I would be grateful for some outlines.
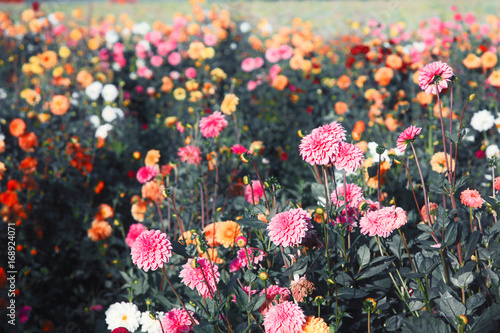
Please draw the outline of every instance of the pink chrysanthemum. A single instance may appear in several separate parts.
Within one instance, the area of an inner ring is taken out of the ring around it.
[[[237,258],[239,262],[240,267],[249,267],[249,259],[252,264],[252,265],[256,265],[263,260],[265,256],[265,252],[263,250],[256,248],[250,247],[246,247],[248,248],[242,248],[238,250],[237,254]]]
[[[405,129],[399,136],[397,140],[397,147],[400,152],[404,153],[408,144],[414,140],[415,140],[416,136],[421,133],[421,128],[416,127],[412,125],[411,126]]]
[[[292,302],[288,301],[272,307],[265,315],[263,324],[265,328],[266,333],[297,333],[302,331],[302,326],[305,322],[305,316],[303,310],[296,304]]]
[[[290,246],[295,246],[301,244],[308,232],[308,231],[312,229],[311,219],[308,212],[300,208],[296,209],[292,209],[289,211],[276,214],[271,220],[267,228],[271,240],[278,246],[282,245],[287,247]]]
[[[219,281],[220,274],[217,265],[213,264],[213,275],[212,273],[212,269],[208,259],[202,258],[197,258],[194,262],[193,259],[188,259],[188,262],[184,265],[182,270],[179,275],[182,279],[182,283],[194,290],[195,288],[203,298],[212,298],[213,295],[216,289],[216,285]]]
[[[428,64],[421,69],[418,80],[420,88],[428,94],[433,94],[435,95],[448,87],[448,83],[454,75],[452,69],[445,63],[439,61]],[[437,83],[437,89],[435,88]]]
[[[161,232],[160,230],[151,230],[147,231],[144,231],[140,234],[132,245],[131,254],[133,263],[137,265],[141,269],[147,272],[149,269],[154,270],[162,268],[164,263],[168,263],[169,259],[172,255],[172,245],[166,234]]]
[[[244,146],[237,144],[236,144],[231,147],[232,152],[237,155],[240,155],[247,152],[249,150],[244,147]]]
[[[321,132],[326,133],[334,139],[340,141],[344,141],[346,138],[346,132],[342,125],[337,122],[333,121],[332,123],[324,125],[314,130]]]
[[[155,165],[147,165],[147,166],[140,168],[137,172],[136,177],[138,181],[142,184],[144,184],[155,178],[158,175],[159,171],[157,166]]]
[[[126,244],[130,247],[132,247],[134,243],[141,233],[145,231],[146,229],[143,224],[139,223],[135,223],[130,226],[129,231],[126,237]]]
[[[468,207],[475,208],[480,208],[482,205],[484,200],[481,197],[481,196],[477,190],[471,190],[468,188],[462,192],[460,197],[462,204],[463,204]]]
[[[345,203],[345,197],[347,197],[347,208],[358,209],[359,204],[364,200],[362,187],[354,184],[346,184],[345,189],[346,187],[347,195],[344,195],[344,186],[342,185],[338,186],[336,190],[332,192],[331,196],[331,200],[334,205],[339,208],[344,207]]]
[[[220,133],[227,127],[228,123],[225,119],[225,117],[220,111],[216,111],[210,115],[201,119],[199,124],[201,133],[204,137],[209,138],[213,138],[218,137]]]
[[[192,332],[193,326],[199,323],[194,317],[194,313],[190,310],[189,313],[195,322],[193,324],[187,312],[182,308],[174,308],[163,316],[162,321],[161,319],[163,330],[166,332],[177,333],[181,333]]]
[[[381,237],[387,237],[390,233],[390,231],[384,228],[384,226],[380,223],[378,211],[372,211],[363,216],[360,220],[359,225],[361,229],[360,232],[365,235],[367,234],[370,236],[375,236],[377,235]]]
[[[261,296],[265,294],[267,299],[268,309],[265,302],[258,310],[264,315],[270,307],[277,304],[290,300],[291,293],[289,289],[287,288],[276,285],[270,285],[265,289],[261,291],[259,295]]]
[[[299,148],[300,154],[305,161],[311,165],[328,165],[335,162],[335,158],[339,150],[339,145],[340,141],[332,135],[330,135],[328,131],[316,129],[302,139]]]
[[[199,165],[200,164],[202,159],[201,156],[201,152],[200,148],[196,146],[188,145],[189,146],[179,148],[178,151],[178,155],[181,159],[181,162],[186,162],[189,164]]]
[[[361,233],[366,234],[373,236],[377,235],[381,237],[387,237],[395,230],[406,224],[407,220],[407,216],[405,211],[399,207],[392,206],[390,207],[384,207],[379,210],[370,212],[365,215],[361,219],[359,224],[361,228]]]
[[[340,170],[344,169],[348,172],[354,172],[360,167],[364,157],[363,152],[358,146],[348,143],[344,142],[340,142],[339,149],[338,153],[335,160],[335,167]]]
[[[262,187],[260,182],[256,180],[254,180],[253,179],[251,187],[250,185],[246,185],[245,187],[245,191],[244,195],[245,199],[248,203],[257,204],[258,204],[260,199],[264,196],[264,190]],[[253,193],[253,197],[252,199],[252,195]]]

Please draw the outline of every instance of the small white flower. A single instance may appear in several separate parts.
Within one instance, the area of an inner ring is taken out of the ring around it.
[[[108,105],[103,108],[101,115],[104,121],[109,122],[111,122],[117,118],[114,108]]]
[[[487,158],[492,158],[493,156],[500,157],[500,150],[498,146],[496,145],[490,145],[486,148],[485,153]]]
[[[124,112],[122,110],[118,108],[114,108],[115,113],[117,117],[121,119],[122,118],[124,118]]]
[[[105,37],[106,42],[108,45],[112,45],[119,41],[119,37],[118,33],[114,30],[111,29],[106,32]]]
[[[112,69],[117,72],[121,71],[121,66],[116,62],[115,61],[112,65]]]
[[[143,312],[141,316],[140,323],[142,325],[141,332],[154,333],[162,333],[162,330],[159,321],[150,317],[150,312],[146,311],[147,312]],[[157,312],[159,320],[163,320],[162,319],[164,315],[164,312]]]
[[[148,23],[144,22],[139,22],[141,23],[136,23],[132,28],[132,33],[141,35],[145,35],[151,30],[151,26]]]
[[[5,136],[1,131],[0,134],[0,141],[6,140],[5,139],[6,137]]]
[[[237,46],[237,44],[233,42],[233,43],[230,44],[230,49],[232,50],[236,50]]]
[[[483,132],[489,130],[495,123],[495,119],[491,112],[487,110],[481,110],[483,111],[476,112],[473,116],[470,123],[472,128],[479,132]]]
[[[113,127],[111,124],[107,123],[102,125],[101,125],[97,128],[95,134],[95,138],[100,137],[104,139],[106,138],[109,132],[110,131],[114,128]]]
[[[129,78],[132,80],[136,80],[138,77],[138,76],[136,72],[132,72],[129,74]]]
[[[136,61],[136,67],[138,68],[142,68],[140,67],[146,66],[146,63],[144,59],[138,58]]]
[[[103,87],[102,83],[98,81],[94,81],[93,83],[86,87],[85,92],[85,93],[90,99],[95,101],[96,100],[98,99],[100,94]]]
[[[81,96],[77,93],[79,92],[73,92],[71,96],[73,99],[77,99]]]
[[[263,164],[269,164],[269,160],[267,158],[263,158],[262,161]]]
[[[240,30],[242,33],[246,33],[250,31],[251,30],[251,26],[250,23],[246,22],[242,22],[240,26]]]
[[[0,100],[5,99],[7,97],[7,93],[6,93],[5,89],[1,88],[0,89]]]
[[[140,43],[141,47],[142,45],[146,51],[150,51],[151,50],[151,46],[149,42],[145,40],[140,40],[142,41],[138,42],[138,46]]]
[[[56,17],[54,13],[52,13],[47,16],[49,17],[47,17],[50,23],[55,26],[59,25],[60,21],[56,19]]]
[[[124,28],[121,33],[121,34],[124,39],[129,39],[131,35],[131,33],[130,29],[126,28]]]
[[[112,304],[105,313],[106,317],[106,321],[109,330],[113,330],[119,327],[123,327],[127,329],[132,332],[134,332],[138,329],[139,325],[139,321],[141,317],[141,313],[136,305],[132,303],[125,302],[121,302]]]
[[[106,84],[103,88],[101,92],[101,94],[103,98],[106,102],[112,102],[118,97],[119,93],[118,89],[114,85],[110,84]]]
[[[94,127],[96,128],[100,126],[100,120],[98,116],[97,115],[93,115],[89,117],[89,121],[93,126]]]

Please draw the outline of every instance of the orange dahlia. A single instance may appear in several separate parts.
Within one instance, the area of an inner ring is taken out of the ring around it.
[[[62,115],[66,114],[69,109],[70,105],[69,98],[63,95],[57,95],[52,98],[52,99],[50,103],[50,108],[51,112],[55,115]]]
[[[9,130],[12,136],[13,135],[15,137],[19,137],[25,134],[26,126],[25,121],[19,118],[17,118],[12,120],[9,126]]]

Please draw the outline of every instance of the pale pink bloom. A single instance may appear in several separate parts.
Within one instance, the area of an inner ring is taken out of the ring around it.
[[[237,154],[235,155],[240,155],[248,151],[248,149],[241,145],[237,144],[236,144],[231,147],[232,153]]]
[[[219,281],[220,274],[218,270],[218,266],[212,262],[213,270],[213,275],[211,265],[208,259],[202,258],[198,258],[196,259],[188,259],[188,262],[182,266],[183,268],[179,275],[182,279],[182,283],[192,289],[196,289],[202,298],[211,298],[216,290],[216,285]]]
[[[181,159],[181,162],[186,162],[189,164],[199,165],[200,164],[202,159],[201,156],[201,152],[200,148],[196,146],[188,145],[189,146],[179,148],[178,151],[178,155]]]
[[[158,31],[154,30],[145,35],[145,39],[152,44],[156,46],[161,42],[162,38],[162,33]]]
[[[264,65],[264,61],[263,58],[259,57],[255,57],[257,58],[254,58],[254,69],[256,69],[260,68]]]
[[[481,35],[486,35],[490,32],[490,28],[489,24],[486,24],[486,23],[482,25],[481,26],[479,31]]]
[[[281,59],[286,60],[290,59],[292,57],[293,53],[293,51],[291,47],[287,45],[282,45],[279,47],[279,51]]]
[[[484,201],[481,197],[481,196],[477,190],[471,190],[468,188],[462,192],[460,196],[460,197],[462,204],[468,207],[475,208],[480,208],[482,205]]]
[[[302,309],[297,304],[287,301],[270,308],[268,312],[265,314],[263,323],[266,333],[297,333],[302,332],[302,326],[305,322],[305,315]]]
[[[389,207],[383,207],[378,211],[380,222],[385,228],[391,232],[401,227],[407,223],[407,216],[406,211],[399,207],[395,207],[394,205]]]
[[[220,133],[227,127],[228,123],[225,119],[225,117],[220,111],[216,111],[208,116],[201,119],[200,122],[200,131],[203,136],[207,138],[214,138],[218,137]]]
[[[172,246],[166,234],[161,232],[160,230],[148,230],[150,231],[145,231],[140,234],[132,245],[131,253],[132,261],[141,269],[147,272],[149,269],[154,270],[163,267],[164,263],[168,263],[169,259],[172,255]]]
[[[245,191],[244,196],[246,201],[252,204],[258,204],[260,199],[264,196],[264,190],[261,185],[259,181],[255,180],[253,180],[251,186],[250,184],[245,186]],[[253,199],[252,196],[252,192],[253,194]]]
[[[194,326],[200,323],[194,318],[194,313],[188,310],[195,323],[192,323],[190,317],[186,311],[182,308],[174,308],[163,316],[161,320],[163,329],[165,332],[174,333],[183,333],[192,332]]]
[[[150,79],[153,77],[153,73],[150,69],[145,66],[141,66],[143,67],[138,68],[137,73],[138,76],[143,78]]]
[[[273,65],[270,69],[269,75],[271,79],[272,80],[273,80],[279,75],[282,70],[282,69],[279,65],[275,64],[277,65]]]
[[[137,43],[135,47],[136,56],[139,58],[143,59],[146,58],[147,55],[149,50],[148,45],[149,47],[149,43],[145,41],[140,41],[142,42]]]
[[[217,44],[217,37],[213,34],[209,33],[204,36],[204,41],[205,45],[209,46],[209,47],[213,46]]]
[[[187,78],[192,79],[196,77],[197,73],[196,69],[192,67],[190,67],[185,70],[185,74]]]
[[[265,252],[263,250],[256,248],[250,247],[246,247],[238,250],[237,254],[237,258],[239,261],[239,266],[241,267],[245,267],[249,268],[249,259],[252,264],[252,265],[256,265],[263,260],[265,256]]]
[[[411,126],[405,129],[399,136],[397,140],[397,147],[400,152],[404,153],[408,144],[414,140],[415,140],[416,136],[420,134],[421,130],[421,128],[416,127],[412,125]]]
[[[163,58],[157,55],[156,55],[152,57],[151,57],[150,61],[152,66],[156,67],[160,67],[163,63]]]
[[[169,77],[173,80],[176,80],[180,78],[180,73],[177,71],[173,71],[169,73]]]
[[[340,142],[339,149],[338,153],[335,160],[335,167],[340,170],[343,169],[349,172],[354,172],[360,167],[364,157],[362,150],[358,146],[348,143],[344,142]]]
[[[248,82],[247,86],[247,90],[250,91],[254,91],[258,84],[256,81],[252,81],[252,80]]]
[[[339,150],[340,141],[336,139],[326,131],[316,129],[302,139],[299,148],[300,154],[306,163],[313,165],[327,165],[334,163]]]
[[[136,175],[137,180],[142,184],[144,184],[155,178],[158,175],[159,171],[157,166],[153,165],[149,165],[139,169]]]
[[[430,246],[433,248],[440,248],[441,247],[441,243],[438,243]]]
[[[275,63],[277,62],[281,59],[281,55],[279,50],[275,48],[268,48],[265,53],[265,59],[271,63]]]
[[[381,237],[387,237],[391,232],[383,227],[385,226],[380,223],[378,210],[369,212],[359,220],[359,225],[361,229],[360,232],[365,235],[367,234],[370,236],[375,236],[377,235]]]
[[[255,69],[255,63],[254,58],[248,57],[242,61],[241,67],[244,72],[250,72]]]
[[[465,23],[470,25],[474,23],[475,21],[475,17],[473,13],[468,13],[466,14],[464,19]]]
[[[439,61],[433,62],[424,66],[420,72],[418,80],[420,88],[428,94],[436,94],[444,89],[448,88],[448,83],[454,75],[452,69],[445,63]],[[436,87],[436,82],[437,84],[437,90]]]
[[[361,187],[355,184],[346,184],[347,198],[347,208],[358,209],[360,203],[364,200],[363,191]],[[345,186],[341,185],[336,188],[336,191],[333,191],[331,195],[331,200],[334,205],[339,208],[343,208],[345,204],[344,187]]]
[[[161,42],[157,47],[157,51],[158,55],[165,57],[168,53],[172,51],[169,46],[169,44],[165,42]]]
[[[278,246],[282,245],[286,247],[299,245],[306,237],[310,229],[312,229],[311,218],[308,212],[300,208],[298,208],[276,214],[271,220],[267,227],[268,233],[271,240],[274,244]]]
[[[143,224],[139,223],[135,223],[130,226],[129,231],[126,237],[126,244],[130,247],[132,247],[134,243],[141,233],[146,230],[146,229]]]
[[[172,52],[168,57],[168,61],[170,65],[174,66],[178,65],[181,61],[181,55],[177,52]]]

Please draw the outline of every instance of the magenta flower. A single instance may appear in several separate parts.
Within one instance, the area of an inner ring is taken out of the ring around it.
[[[251,185],[246,185],[245,188],[244,196],[246,201],[252,204],[258,204],[260,199],[264,196],[264,190],[261,185],[259,181],[255,180],[253,180]],[[253,194],[253,199],[252,196],[252,192]]]
[[[448,83],[454,75],[452,69],[445,63],[438,61],[428,64],[423,67],[421,71],[418,79],[420,88],[428,94],[435,94],[435,95],[448,87]]]
[[[340,142],[339,149],[335,162],[335,167],[340,170],[343,169],[349,172],[354,172],[360,167],[364,157],[362,150],[358,146],[348,143]]]
[[[415,140],[416,136],[419,135],[422,129],[411,125],[411,126],[405,129],[400,135],[397,140],[397,147],[399,151],[403,153],[406,149],[407,145],[414,140]]]
[[[138,181],[142,184],[144,184],[155,178],[158,175],[159,171],[157,166],[155,165],[147,165],[147,166],[140,168],[137,172],[136,177]]]
[[[178,151],[178,155],[181,159],[181,162],[185,162],[189,164],[199,165],[200,164],[202,159],[201,156],[201,152],[200,148],[196,146],[188,145],[189,146],[179,148]]]
[[[225,119],[225,117],[220,111],[216,111],[210,115],[201,119],[200,122],[200,131],[203,136],[207,138],[214,138],[218,137],[220,133],[227,127],[228,123]]]
[[[282,245],[287,247],[299,245],[306,238],[308,231],[312,229],[311,219],[308,212],[300,208],[296,209],[292,209],[289,211],[276,214],[271,220],[267,228],[271,241],[278,246]]]
[[[162,327],[165,332],[177,333],[181,333],[192,332],[193,326],[199,323],[194,317],[194,313],[188,310],[189,314],[182,308],[174,308],[163,316],[162,321]],[[196,323],[192,323],[191,319],[190,319],[189,315],[190,315]]]
[[[213,295],[216,289],[216,285],[219,281],[220,274],[217,265],[213,264],[213,273],[208,259],[202,258],[197,258],[196,260],[188,259],[188,262],[182,266],[183,268],[179,275],[182,279],[182,283],[192,289],[196,289],[202,298],[212,298]]]
[[[147,272],[149,269],[154,270],[162,268],[164,263],[168,263],[169,259],[172,255],[172,246],[166,234],[161,232],[160,230],[148,230],[150,231],[145,231],[140,234],[132,245],[131,253],[132,261],[141,269]]]
[[[263,323],[265,328],[266,333],[297,333],[302,331],[302,326],[305,322],[305,315],[302,309],[296,304],[290,301],[286,301],[270,308],[268,312],[265,314]]]
[[[19,319],[23,325],[24,324],[28,321],[32,308],[30,307],[31,306],[25,305],[21,307],[20,307],[18,315]]]
[[[141,233],[146,230],[146,229],[143,224],[139,223],[135,223],[130,226],[129,231],[126,237],[126,244],[130,247],[132,247],[134,243]]]
[[[127,329],[123,327],[117,327],[119,328],[115,328],[114,331],[113,329],[111,333],[129,333],[131,332]]]
[[[240,155],[247,152],[249,150],[242,145],[236,144],[231,147],[232,152],[237,155]]]
[[[339,185],[336,189],[336,191],[333,191],[331,195],[331,200],[334,205],[339,208],[344,207],[345,203],[345,197],[347,197],[347,208],[358,209],[360,203],[364,200],[363,191],[361,187],[357,185],[353,184],[346,184],[345,189],[346,187],[347,196],[344,195],[344,185]]]
[[[266,253],[262,250],[257,248],[249,247],[245,247],[247,248],[242,248],[238,250],[237,255],[237,259],[239,262],[239,266],[242,267],[249,267],[249,259],[252,265],[256,265],[263,260],[264,260],[265,254]]]

